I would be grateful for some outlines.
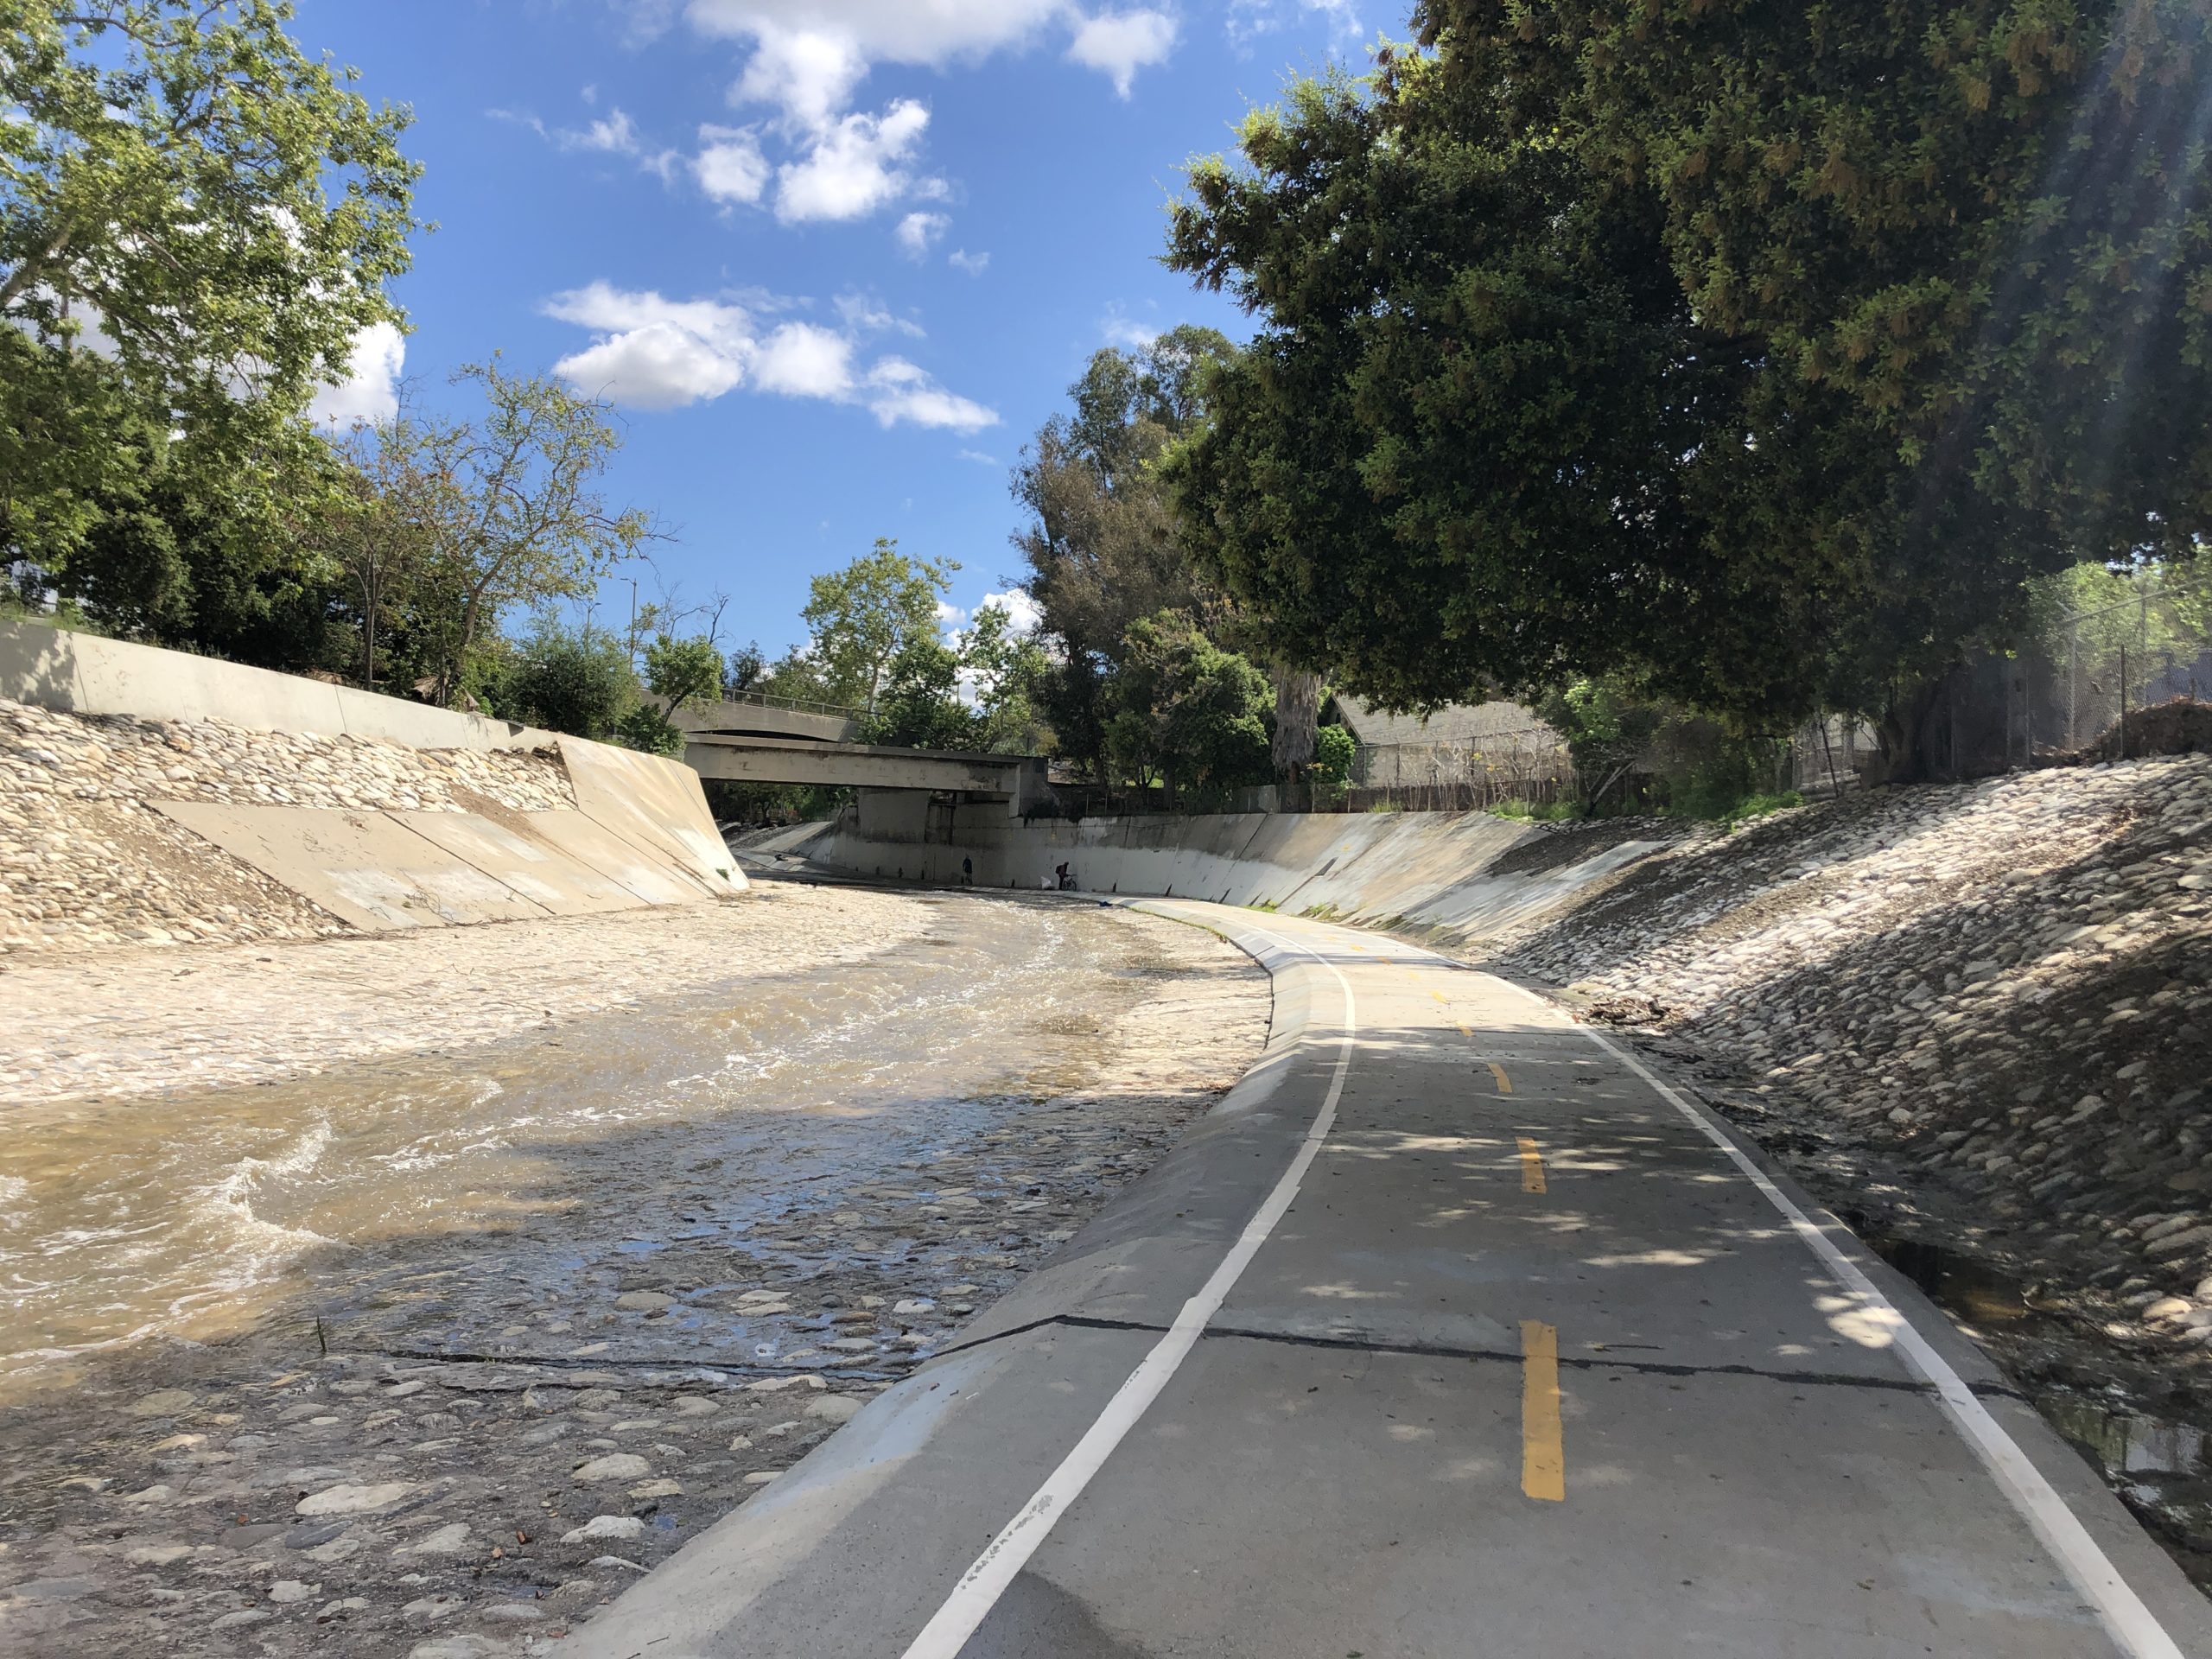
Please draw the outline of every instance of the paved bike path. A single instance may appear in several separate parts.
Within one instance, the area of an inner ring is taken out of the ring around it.
[[[1916,1293],[1662,1080],[1526,991],[1413,947],[1327,925],[1168,900],[1145,907],[1217,928],[1274,975],[1275,1030],[1265,1058],[1156,1168],[943,1355],[877,1400],[816,1453],[642,1581],[560,1649],[594,1659],[886,1655],[890,1659],[1546,1656],[1967,1656],[2024,1659],[2212,1655],[2212,1609],[1982,1356]]]

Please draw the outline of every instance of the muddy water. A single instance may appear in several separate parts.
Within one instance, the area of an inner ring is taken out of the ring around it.
[[[655,1357],[807,1364],[804,1334],[710,1306],[717,1286],[736,1294],[778,1259],[854,1251],[907,1264],[926,1248],[897,1225],[874,1228],[849,1188],[857,1167],[896,1171],[906,1205],[976,1201],[966,1191],[933,1192],[929,1166],[942,1147],[971,1135],[1010,1098],[1036,1099],[1091,1069],[1103,1023],[1146,994],[1125,925],[1096,909],[949,898],[919,944],[868,963],[744,982],[719,993],[518,1043],[265,1086],[17,1111],[0,1144],[0,1398],[67,1378],[97,1357],[166,1338],[206,1340],[249,1327],[276,1310],[321,1324],[317,1344],[569,1359],[610,1351],[594,1329],[611,1281],[671,1252],[709,1306],[653,1322]]]

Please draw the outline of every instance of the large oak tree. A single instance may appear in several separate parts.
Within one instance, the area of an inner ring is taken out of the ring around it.
[[[1910,688],[2018,615],[2021,578],[2086,557],[2190,550],[2212,506],[2212,283],[2203,178],[2205,0],[1897,0],[1852,6],[1745,0],[1433,0],[1416,13],[1420,45],[1389,54],[1371,80],[1310,80],[1243,125],[1241,162],[1201,162],[1173,219],[1172,263],[1245,302],[1263,322],[1250,352],[1212,382],[1213,422],[1172,463],[1198,547],[1286,659],[1332,668],[1349,687],[1405,707],[1617,670],[1750,724],[1776,724],[1821,704],[1904,708]]]

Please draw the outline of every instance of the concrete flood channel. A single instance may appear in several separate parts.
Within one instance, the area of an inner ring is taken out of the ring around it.
[[[944,896],[917,949],[601,1018],[539,1039],[246,1089],[41,1108],[18,1117],[0,1148],[0,1647],[15,1653],[522,1651],[582,1615],[785,1466],[1049,1252],[1257,1056],[1269,1007],[1266,976],[1217,938],[1173,922],[1060,901]]]

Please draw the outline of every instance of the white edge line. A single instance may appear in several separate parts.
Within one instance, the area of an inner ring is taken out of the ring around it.
[[[1589,1026],[1574,1020],[1574,1027],[1652,1086],[1732,1161],[1778,1211],[1842,1287],[1891,1316],[1896,1340],[1911,1370],[1931,1385],[1948,1414],[2037,1535],[2094,1607],[2115,1645],[2132,1659],[2184,1659],[2182,1650],[2122,1576],[2062,1497],[1932,1344],[1864,1273],[1706,1113],[1664,1082],[1637,1058]],[[1498,981],[1555,1012],[1555,1007],[1527,988],[1499,977]]]
[[[1116,1391],[1095,1422],[1021,1510],[980,1554],[904,1654],[903,1659],[955,1659],[1028,1560],[1178,1370],[1235,1284],[1288,1208],[1332,1127],[1347,1074],[1357,1031],[1353,994],[1343,973],[1317,953],[1262,929],[1249,931],[1309,957],[1336,977],[1344,1001],[1338,1055],[1323,1104],[1304,1136],[1298,1154],[1209,1279],[1184,1305],[1167,1332]]]

